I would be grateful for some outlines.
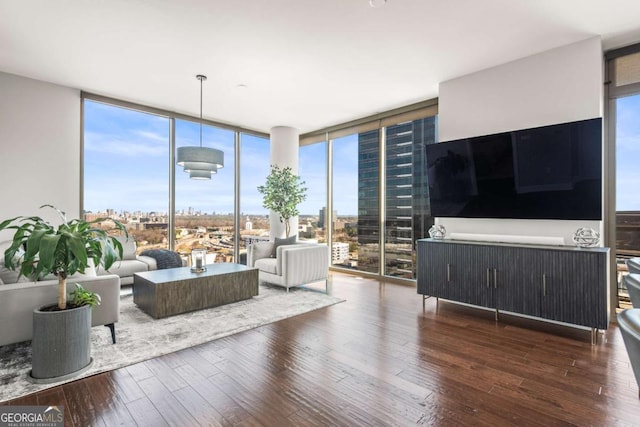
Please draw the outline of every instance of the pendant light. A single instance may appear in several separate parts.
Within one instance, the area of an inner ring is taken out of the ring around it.
[[[211,179],[212,174],[217,173],[217,169],[224,167],[224,153],[220,150],[202,146],[202,93],[203,95],[202,82],[208,78],[203,75],[197,75],[196,77],[200,82],[200,146],[186,146],[177,148],[177,165],[184,167],[185,172],[189,172],[192,179]]]
[[[202,180],[210,180],[213,173],[217,173],[207,170],[192,170],[188,173],[191,179]]]
[[[192,162],[185,162],[184,172],[190,174],[190,178],[195,179],[210,179],[212,175],[217,173],[217,167],[208,163]]]
[[[211,172],[213,174],[217,173],[218,166],[214,165],[210,164],[212,163],[196,162],[184,162],[183,166],[184,170],[184,172],[188,173],[192,171],[193,170],[207,170]]]

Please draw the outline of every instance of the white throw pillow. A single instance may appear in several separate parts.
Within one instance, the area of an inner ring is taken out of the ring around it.
[[[11,270],[5,267],[4,260],[4,252],[8,249],[12,242],[2,242],[0,246],[3,246],[2,252],[0,254],[0,278],[4,284],[8,284],[20,282],[29,282],[30,280],[25,277],[20,275],[18,270]],[[25,253],[24,250],[20,249],[15,253],[13,260],[14,264],[19,262],[23,257]]]
[[[3,262],[4,262],[4,252],[11,246],[12,242],[13,241],[3,241],[1,242],[0,243],[0,261]]]
[[[15,283],[18,281],[18,277],[19,273],[17,271],[13,271],[6,268],[5,268],[3,264],[1,268],[0,266],[0,280],[7,284]]]
[[[273,242],[262,242],[258,243],[252,244],[253,258],[255,260],[267,257],[271,257],[273,250]]]
[[[133,236],[129,236],[128,238],[124,236],[115,236],[118,241],[122,244],[123,248],[123,255],[122,260],[136,260],[136,251],[137,247]]]
[[[72,275],[67,277],[67,280],[72,279],[77,279],[85,277],[96,277],[97,273],[92,259],[88,259],[88,266],[83,273],[77,272]],[[58,279],[56,275],[50,273],[38,279],[39,281],[52,280],[56,280]]]

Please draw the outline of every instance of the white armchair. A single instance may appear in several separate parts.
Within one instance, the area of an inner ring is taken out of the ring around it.
[[[327,286],[329,259],[328,245],[299,243],[291,245],[277,246],[275,259],[272,255],[274,242],[258,242],[249,246],[247,253],[247,266],[259,268],[259,280],[285,287],[288,293],[289,288],[323,280],[325,284],[325,291]]]

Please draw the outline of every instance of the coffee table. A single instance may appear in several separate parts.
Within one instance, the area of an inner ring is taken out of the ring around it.
[[[258,269],[232,263],[217,263],[207,265],[207,271],[200,273],[192,273],[189,267],[174,268],[150,271],[134,274],[133,293],[134,303],[142,310],[154,318],[162,318],[178,314],[222,305],[247,299],[258,295]]]

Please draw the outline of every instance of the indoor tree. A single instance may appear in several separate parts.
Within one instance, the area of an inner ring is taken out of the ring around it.
[[[270,174],[266,177],[266,184],[257,188],[260,193],[263,194],[263,207],[275,212],[279,215],[280,222],[285,224],[286,237],[289,237],[290,231],[290,218],[297,216],[299,214],[298,205],[306,199],[306,191],[305,182],[297,175],[293,174],[292,169],[288,167],[281,168],[276,165],[272,165]]]

